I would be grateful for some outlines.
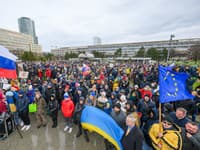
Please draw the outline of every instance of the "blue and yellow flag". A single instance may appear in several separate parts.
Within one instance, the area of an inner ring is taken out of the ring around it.
[[[159,91],[160,97],[160,103],[165,103],[175,101],[177,101],[189,99],[193,99],[193,97],[188,91],[186,88],[186,80],[188,79],[188,75],[185,73],[181,73],[173,71],[170,67],[167,67],[159,66],[159,83],[160,87]]]
[[[110,116],[101,110],[97,108],[90,106],[85,106],[85,107],[82,112],[81,118],[81,122],[82,126],[84,129],[88,129],[89,131],[93,131],[101,135],[115,146],[117,150],[123,150],[122,146],[120,141],[124,133],[124,132]]]

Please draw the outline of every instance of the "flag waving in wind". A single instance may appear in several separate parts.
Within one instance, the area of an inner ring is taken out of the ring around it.
[[[84,64],[83,63],[82,72],[83,76],[86,76],[90,74],[90,67],[88,65]]]
[[[186,80],[188,79],[188,75],[185,73],[181,73],[173,71],[170,67],[167,67],[159,66],[159,76],[160,92],[159,90],[160,96],[160,103],[165,103],[175,101],[177,101],[189,99],[193,99],[193,96],[187,91],[186,86]]]
[[[16,64],[15,64],[17,57],[8,51],[9,50],[4,47],[0,45],[0,78],[4,78],[15,79],[17,78],[16,69]]]
[[[101,135],[115,146],[116,150],[123,150],[122,146],[120,141],[124,133],[124,132],[110,116],[103,111],[97,108],[90,106],[85,106],[85,107],[82,112],[81,117],[81,121],[82,127],[89,130],[89,131],[93,131]]]

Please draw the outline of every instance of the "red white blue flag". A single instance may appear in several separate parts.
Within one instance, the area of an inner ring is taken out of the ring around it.
[[[8,51],[9,50],[4,47],[0,45],[0,78],[4,78],[15,79],[17,78],[16,67],[16,61],[17,57]]]
[[[83,64],[82,71],[83,76],[86,76],[90,74],[90,67],[87,65]]]

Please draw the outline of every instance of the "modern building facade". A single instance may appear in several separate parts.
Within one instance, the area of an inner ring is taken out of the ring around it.
[[[37,54],[41,54],[42,53],[42,49],[40,45],[34,43],[34,40],[32,36],[25,34],[21,33],[0,28],[0,45],[1,45],[7,48],[13,53],[19,56],[20,55],[24,52],[26,51],[30,51]]]
[[[73,52],[75,53],[84,52],[82,51],[91,53],[94,51],[102,52],[103,53],[107,56],[113,56],[116,50],[121,49],[122,51],[122,56],[125,57],[131,57],[135,56],[138,50],[142,47],[144,47],[146,51],[147,50],[150,48],[155,48],[159,50],[168,49],[173,49],[176,51],[185,51],[189,49],[192,45],[200,44],[200,38],[194,38],[190,39],[183,39],[160,41],[141,42],[129,43],[108,44],[96,45],[92,45],[77,47],[65,47],[53,49],[50,51],[56,56],[64,56],[65,54],[65,52]]]
[[[38,44],[38,37],[36,36],[35,25],[34,21],[27,17],[22,17],[18,19],[19,32],[22,33],[30,35],[33,37],[35,45],[36,44]]]

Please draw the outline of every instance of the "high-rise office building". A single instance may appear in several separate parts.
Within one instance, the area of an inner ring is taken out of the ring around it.
[[[13,53],[18,56],[22,55],[25,51],[30,51],[34,53],[35,54],[41,54],[42,52],[42,47],[39,45],[34,43],[34,40],[32,36],[27,34],[17,32],[5,29],[0,28],[0,45],[1,45],[7,48]]]
[[[36,36],[35,25],[34,21],[27,17],[22,17],[18,19],[19,31],[19,32],[30,35],[33,37],[35,45],[36,44],[38,44],[38,37]]]

